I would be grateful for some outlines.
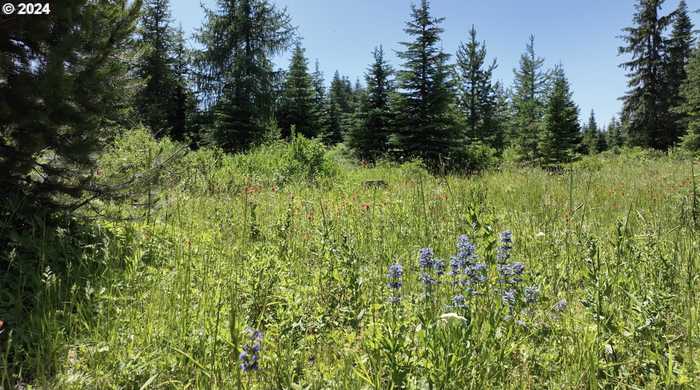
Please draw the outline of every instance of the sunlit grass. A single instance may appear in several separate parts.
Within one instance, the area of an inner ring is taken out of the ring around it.
[[[229,179],[241,184],[231,191],[208,191],[206,186],[179,185],[165,191],[152,220],[100,221],[95,246],[67,259],[72,268],[44,275],[30,320],[21,328],[35,344],[9,344],[15,365],[34,374],[21,379],[58,388],[443,388],[542,388],[699,386],[697,275],[700,236],[693,220],[693,184],[690,161],[624,156],[587,160],[560,174],[525,168],[506,168],[472,177],[433,177],[415,165],[346,169],[314,184],[294,180],[279,184],[244,176]],[[427,246],[448,263],[459,235],[466,234],[476,245],[480,261],[487,263],[490,280],[479,295],[468,299],[468,309],[451,307],[453,296],[462,291],[445,275],[428,296],[419,279],[418,250]],[[502,302],[495,258],[500,231],[513,231],[513,260],[526,264],[525,283],[540,288],[539,301],[512,313]],[[238,354],[249,340],[248,326],[263,332],[258,370],[242,371]],[[401,304],[389,304],[388,265],[402,263]],[[367,187],[369,180],[384,180],[388,186]],[[205,179],[187,176],[180,183],[194,183]],[[129,205],[120,205],[124,215],[134,212]]]

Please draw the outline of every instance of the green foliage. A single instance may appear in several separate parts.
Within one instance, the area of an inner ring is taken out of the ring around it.
[[[700,151],[700,49],[696,48],[691,59],[687,69],[688,77],[682,87],[681,91],[684,102],[679,108],[687,121],[687,132],[683,139],[683,144],[687,149],[695,151]]]
[[[674,123],[669,116],[669,102],[666,89],[665,66],[666,47],[663,33],[672,21],[669,17],[659,15],[660,8],[664,0],[640,0],[636,5],[636,12],[633,20],[634,26],[623,29],[625,46],[619,48],[620,54],[630,55],[631,59],[620,66],[628,72],[628,85],[629,89],[624,98],[623,116],[627,121],[626,125],[628,129],[628,141],[632,146],[652,147],[663,149],[670,147],[674,141],[673,131],[669,127]]]
[[[308,66],[302,46],[298,43],[294,50],[281,98],[280,106],[277,113],[278,122],[281,129],[283,138],[287,139],[293,136],[293,126],[301,134],[308,138],[317,136],[320,129],[321,112],[315,102],[316,90],[311,76],[308,71]]]
[[[12,218],[18,210],[7,210],[8,203],[15,201],[24,212],[38,213],[40,208],[70,207],[79,201],[85,191],[100,192],[107,189],[94,188],[91,172],[95,156],[113,134],[118,124],[129,118],[131,90],[127,75],[129,65],[127,51],[141,5],[140,1],[87,2],[79,0],[64,1],[48,15],[28,18],[20,17],[4,18],[0,32],[4,37],[0,59],[1,78],[0,89],[0,197],[7,200],[0,208],[0,219]]]
[[[412,5],[411,20],[406,23],[405,32],[415,40],[411,42],[403,42],[404,51],[398,53],[399,58],[404,61],[403,68],[398,75],[398,88],[400,92],[396,103],[397,121],[395,132],[392,141],[398,155],[405,159],[420,158],[433,168],[441,165],[441,161],[454,152],[461,138],[456,124],[455,115],[452,105],[454,99],[451,89],[447,62],[450,56],[443,52],[440,43],[440,35],[443,31],[440,25],[444,19],[431,17],[428,0],[422,0],[419,6]]]
[[[673,20],[671,33],[666,42],[668,56],[665,71],[668,105],[671,110],[670,115],[672,121],[669,125],[670,136],[675,144],[685,133],[688,118],[680,111],[672,109],[683,104],[684,97],[681,91],[682,85],[688,79],[688,74],[686,69],[689,63],[694,45],[695,39],[693,31],[694,27],[689,15],[687,5],[685,0],[681,0],[677,8],[672,15]]]
[[[513,130],[509,141],[510,145],[520,149],[519,154],[524,161],[536,161],[538,157],[538,144],[540,137],[540,124],[542,119],[549,79],[548,73],[543,70],[544,59],[536,56],[534,45],[534,36],[531,36],[526,48],[526,52],[520,57],[520,68],[514,71],[515,76],[513,98]]]
[[[582,145],[582,152],[588,154],[595,154],[602,151],[598,149],[598,140],[600,131],[595,115],[594,111],[591,111],[587,124],[583,130]]]
[[[392,76],[394,71],[384,58],[383,48],[381,46],[373,51],[374,62],[368,70],[365,76],[367,84],[367,95],[360,104],[359,109],[355,116],[355,124],[350,128],[346,138],[348,146],[354,150],[356,155],[361,159],[373,162],[388,153],[389,137],[394,120],[394,114],[390,105],[394,88]]]
[[[207,126],[213,129],[212,137],[216,145],[227,151],[241,151],[262,143],[270,135],[271,123],[274,119],[275,87],[275,75],[271,58],[285,51],[291,42],[295,32],[286,10],[277,8],[268,0],[217,0],[217,11],[205,9],[206,21],[196,37],[202,48],[194,55],[195,78],[199,89],[200,101],[206,110],[211,113]]]
[[[300,178],[307,181],[314,182],[323,177],[332,177],[337,173],[337,169],[332,161],[327,157],[325,146],[321,143],[315,140],[310,140],[301,135],[294,135],[287,152],[285,156],[284,165],[281,174],[288,178]]]
[[[157,136],[168,136],[180,142],[197,135],[190,134],[192,127],[191,121],[196,107],[196,102],[187,80],[187,65],[188,61],[183,31],[172,29],[169,0],[146,0],[140,26],[140,38],[138,42],[144,53],[137,63],[136,74],[146,83],[136,96],[135,103],[141,119]]]
[[[2,339],[0,381],[10,389],[17,383],[46,388],[141,388],[145,384],[197,388],[400,388],[570,388],[584,384],[594,387],[697,387],[698,337],[697,260],[698,236],[692,221],[694,192],[688,160],[640,149],[584,157],[562,174],[534,168],[507,167],[475,176],[431,176],[417,160],[400,166],[381,163],[372,168],[349,168],[341,175],[326,176],[324,186],[309,184],[306,165],[322,163],[323,145],[297,136],[291,144],[279,142],[233,156],[205,147],[182,158],[172,169],[184,169],[177,182],[161,181],[155,192],[169,196],[149,219],[112,220],[98,217],[96,229],[55,230],[37,225],[34,235],[23,238],[37,243],[33,253],[16,252],[10,273],[1,274],[0,318],[9,322]],[[469,307],[453,307],[452,297],[461,290],[446,273],[427,295],[418,271],[418,249],[430,246],[441,259],[455,253],[455,237],[466,233],[477,246],[478,261],[488,264],[487,286],[468,299]],[[540,286],[540,299],[522,310],[510,311],[502,301],[496,261],[497,231],[513,229],[512,258],[527,266],[525,285]],[[112,176],[127,167],[146,168],[143,151],[175,148],[166,138],[155,142],[145,129],[129,132],[103,160],[104,175]],[[238,356],[247,340],[246,325],[264,332],[258,371],[241,372]],[[397,293],[387,288],[387,266],[398,261],[404,265],[403,284]],[[290,177],[282,186],[270,180],[273,174],[293,171],[299,180]],[[134,208],[132,202],[111,204],[128,215]],[[384,180],[387,187],[364,187],[369,180]],[[394,293],[402,298],[398,305],[386,301]],[[36,259],[31,269],[23,258]]]
[[[498,122],[497,113],[498,96],[496,86],[492,80],[494,70],[497,68],[496,60],[487,65],[486,60],[486,44],[478,42],[476,28],[472,26],[468,42],[460,44],[456,57],[456,80],[458,91],[458,104],[467,124],[466,139],[472,142],[479,141],[497,147],[503,136],[497,132],[501,129]]]
[[[552,89],[546,105],[542,128],[541,137],[538,147],[542,165],[549,166],[573,160],[580,144],[580,126],[578,120],[579,110],[572,98],[572,93],[567,79],[562,68],[558,66],[552,74]]]

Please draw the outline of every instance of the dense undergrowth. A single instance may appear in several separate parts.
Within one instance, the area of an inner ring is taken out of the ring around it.
[[[8,325],[0,338],[0,387],[27,383],[46,388],[553,388],[700,387],[698,272],[699,267],[698,194],[690,158],[630,151],[587,158],[556,172],[505,164],[472,176],[432,176],[417,163],[357,167],[343,159],[342,149],[327,153],[319,143],[303,139],[263,147],[246,155],[229,156],[212,149],[180,155],[180,146],[166,141],[155,142],[144,132],[135,132],[120,141],[100,161],[100,175],[105,181],[122,182],[138,177],[127,198],[101,203],[55,229],[37,220],[33,232],[12,237],[15,249],[3,258],[0,316]]]

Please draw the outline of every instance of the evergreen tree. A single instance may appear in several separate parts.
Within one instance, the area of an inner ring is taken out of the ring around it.
[[[136,27],[141,5],[140,1],[87,2],[83,0],[64,0],[60,6],[52,7],[50,15],[3,18],[0,24],[0,200],[0,217],[4,222],[15,223],[11,220],[25,212],[37,216],[44,207],[51,210],[78,203],[87,190],[94,195],[104,194],[107,189],[97,187],[91,172],[95,156],[114,133],[132,107],[128,74],[130,64],[124,60]],[[25,207],[12,210],[17,204]]]
[[[189,55],[188,51],[185,47],[185,42],[184,33],[181,27],[175,33],[175,39],[173,73],[175,84],[173,89],[172,102],[172,108],[169,113],[168,118],[168,122],[171,126],[170,135],[174,140],[181,141],[189,140],[193,146],[200,142],[200,134],[201,130],[197,123],[197,102],[189,80]]]
[[[624,140],[622,132],[622,124],[618,121],[616,117],[613,117],[610,122],[608,126],[607,137],[607,144],[609,149],[616,148],[621,148],[624,144]]]
[[[367,71],[365,78],[367,85],[367,94],[365,99],[361,102],[360,107],[356,115],[355,122],[347,136],[348,146],[362,159],[368,160],[373,162],[388,151],[388,143],[393,117],[390,105],[390,96],[393,92],[393,68],[385,61],[383,48],[380,46],[373,51],[374,62]]]
[[[668,54],[666,69],[666,86],[668,90],[667,95],[669,102],[671,108],[680,106],[683,102],[683,98],[681,94],[681,86],[687,78],[686,68],[690,58],[694,44],[693,25],[688,13],[688,9],[685,0],[681,0],[677,9],[672,15],[673,21],[671,34],[666,43]],[[673,144],[683,136],[686,127],[684,115],[680,111],[672,110],[670,114],[672,122],[669,125]]]
[[[552,88],[545,109],[540,141],[538,147],[542,163],[547,166],[571,161],[575,155],[580,143],[579,109],[573,101],[569,83],[562,68],[558,66],[552,74]]]
[[[330,85],[328,102],[329,110],[325,126],[323,140],[329,145],[333,145],[342,141],[354,125],[354,115],[362,99],[364,92],[358,81],[354,88],[348,78],[336,71]]]
[[[494,146],[494,130],[497,125],[494,119],[496,107],[496,97],[492,75],[497,66],[495,59],[490,64],[486,64],[486,42],[477,42],[477,30],[472,26],[469,39],[466,43],[460,44],[457,54],[456,73],[456,80],[458,84],[458,103],[467,124],[466,138],[472,142],[481,142]]]
[[[398,121],[395,136],[393,140],[399,152],[406,158],[419,157],[435,168],[443,158],[447,157],[455,151],[460,138],[451,108],[454,99],[452,94],[447,63],[449,55],[443,52],[440,46],[440,35],[443,31],[439,24],[445,19],[431,17],[428,0],[422,0],[419,6],[412,5],[412,18],[406,25],[405,32],[414,38],[414,41],[401,43],[406,49],[397,55],[404,61],[403,67],[398,76],[400,94],[397,103]]]
[[[597,149],[599,129],[593,109],[589,117],[588,123],[584,129],[582,145],[584,153],[590,154],[594,154],[600,151]]]
[[[534,45],[534,36],[530,36],[530,40],[526,47],[526,51],[521,57],[519,70],[515,70],[515,80],[513,102],[514,116],[513,120],[514,132],[514,146],[520,150],[521,156],[525,161],[534,161],[538,156],[539,131],[548,84],[549,75],[543,70],[544,59],[536,56]]]
[[[157,136],[169,135],[176,140],[184,140],[187,126],[186,120],[188,113],[194,106],[186,100],[190,99],[189,86],[185,78],[186,68],[183,64],[186,60],[185,56],[184,41],[181,31],[175,31],[171,26],[171,17],[169,0],[145,0],[143,16],[141,20],[140,33],[140,45],[144,48],[145,53],[138,63],[137,72],[138,76],[145,81],[144,87],[139,91],[135,103],[142,120],[152,131]]]
[[[490,146],[501,152],[505,147],[507,140],[510,125],[512,121],[512,108],[510,102],[509,91],[507,91],[499,81],[494,84],[494,111],[491,118],[493,123],[491,133]]]
[[[353,92],[348,77],[342,77],[337,70],[331,82],[330,91],[330,99],[334,100],[338,106],[339,109],[343,114],[352,112],[352,96]]]
[[[203,48],[195,56],[196,77],[202,106],[212,114],[213,140],[226,150],[233,151],[243,150],[262,141],[269,136],[274,116],[274,90],[276,75],[270,58],[287,49],[294,36],[294,29],[286,11],[277,9],[269,0],[217,0],[218,11],[205,9],[206,21],[196,38]]]
[[[628,54],[632,58],[620,66],[627,71],[629,90],[623,98],[623,109],[628,140],[633,145],[666,149],[676,141],[669,112],[669,100],[667,93],[665,70],[666,62],[666,44],[663,33],[671,21],[671,17],[658,15],[664,0],[639,0],[634,17],[634,26],[625,28],[623,39],[627,45],[619,48],[619,54]]]
[[[315,102],[315,90],[312,78],[308,71],[308,64],[303,49],[300,44],[297,44],[294,50],[284,86],[284,90],[280,107],[278,114],[278,122],[284,138],[290,138],[293,125],[297,132],[308,138],[312,138],[318,135],[320,128],[320,114]]]
[[[687,124],[686,133],[683,139],[683,146],[694,151],[700,151],[700,46],[693,51],[691,59],[687,68],[687,79],[681,87],[682,103],[677,109],[686,119],[685,123]]]
[[[608,139],[607,132],[602,130],[597,133],[596,142],[596,149],[598,153],[604,152],[604,151],[608,150],[609,146],[607,142],[607,137]]]

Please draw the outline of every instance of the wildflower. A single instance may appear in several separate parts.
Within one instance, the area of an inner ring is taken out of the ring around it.
[[[455,296],[452,299],[452,306],[456,308],[466,308],[467,306],[465,297],[460,294]]]
[[[240,367],[242,371],[247,372],[258,369],[259,356],[263,335],[261,331],[251,328],[245,328],[249,336],[249,342],[243,346],[239,358],[241,362]]]
[[[396,304],[400,302],[400,298],[397,294],[398,290],[402,287],[403,268],[401,264],[396,263],[389,266],[387,276],[389,280],[387,284],[389,288],[393,290],[392,295],[389,299],[389,303]]]
[[[526,287],[524,290],[524,297],[527,304],[529,304],[533,303],[537,301],[539,297],[539,290],[538,288],[534,286],[529,286],[531,287]]]
[[[434,269],[437,276],[441,276],[444,275],[445,271],[445,263],[444,261],[439,259],[435,259],[433,262],[433,269]]]
[[[402,264],[396,263],[389,266],[387,276],[389,280],[388,287],[395,290],[401,288],[402,284],[403,270]]]
[[[474,244],[470,242],[469,238],[465,235],[460,235],[457,242],[457,247],[458,251],[457,253],[457,257],[466,262],[470,261],[474,257],[476,248]]]
[[[419,252],[419,265],[422,270],[425,270],[433,267],[433,257],[434,256],[433,251],[431,248],[422,248]]]
[[[511,306],[515,305],[516,301],[516,292],[514,289],[510,289],[503,292],[502,297],[503,302],[509,306]]]
[[[499,262],[503,262],[507,261],[510,257],[510,252],[512,249],[512,231],[505,231],[500,234],[500,238],[501,246],[498,248],[497,259]]]
[[[562,299],[555,304],[553,308],[554,311],[560,313],[567,309],[568,304],[566,300],[567,299]]]
[[[433,278],[430,274],[426,273],[421,273],[420,280],[423,284],[427,286],[431,286],[437,284],[437,280]]]
[[[451,270],[449,274],[451,276],[456,276],[461,272],[459,271],[463,268],[462,263],[459,258],[455,257],[457,256],[452,256],[450,262],[450,268]]]
[[[519,276],[523,275],[525,270],[525,266],[523,263],[517,262],[511,265],[512,270],[514,275],[518,275]]]
[[[508,264],[499,264],[497,268],[500,276],[501,276],[501,282],[506,283],[510,282],[510,278],[514,276],[514,272],[512,266]]]
[[[473,283],[484,283],[487,279],[485,272],[486,272],[486,265],[482,263],[476,263],[466,269],[465,272],[470,278]]]

